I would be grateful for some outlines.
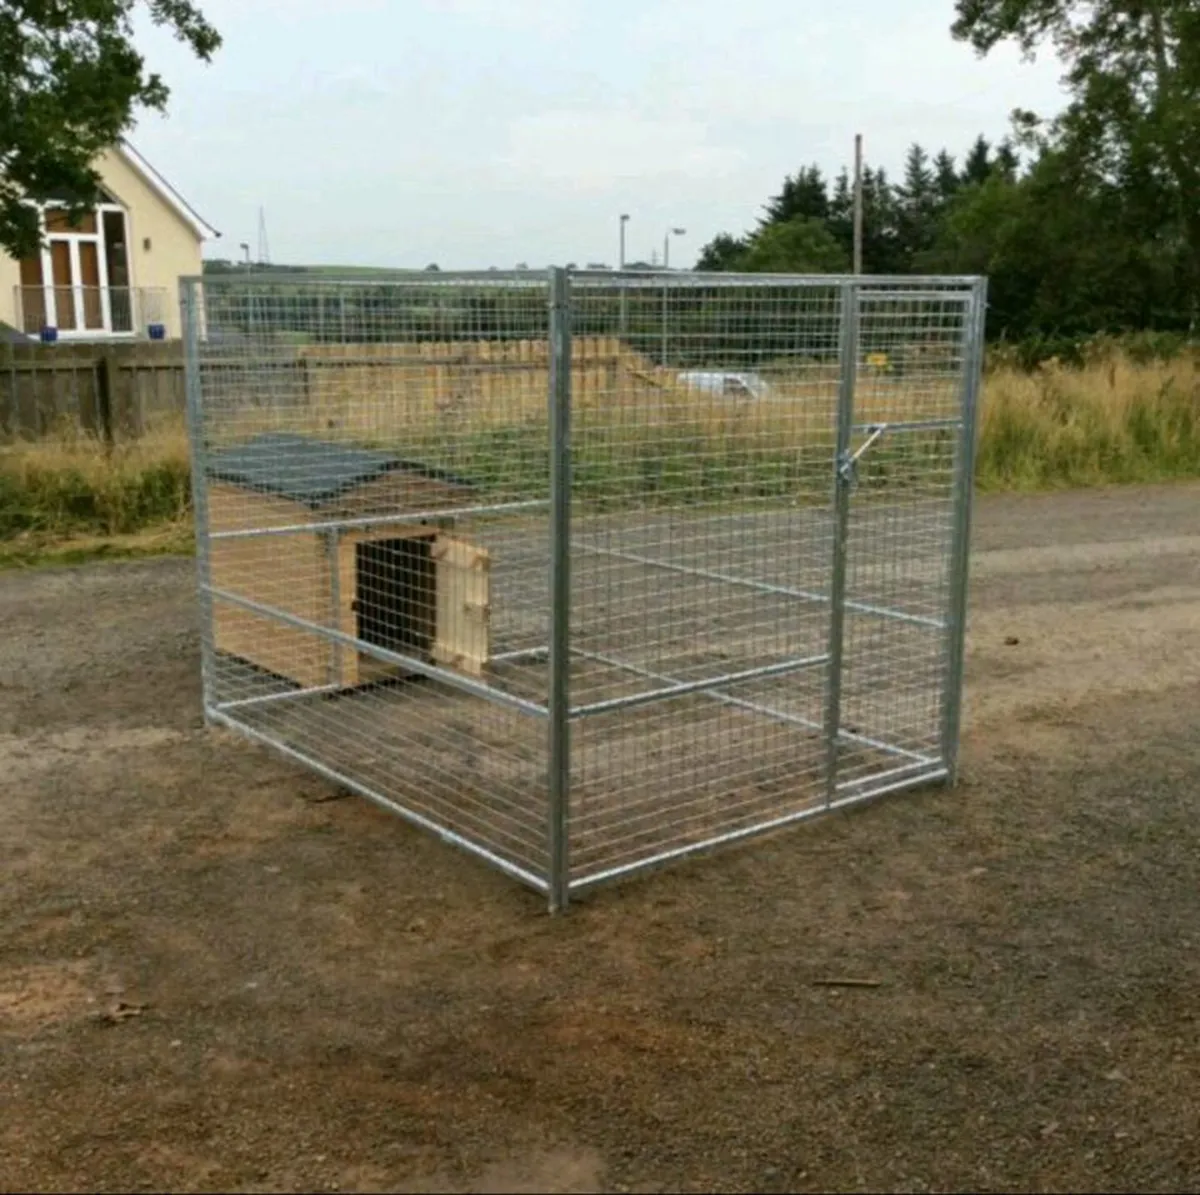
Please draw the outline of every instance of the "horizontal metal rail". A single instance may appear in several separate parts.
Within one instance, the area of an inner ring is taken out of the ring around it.
[[[330,781],[350,790],[453,845],[485,860],[503,872],[540,892],[546,892],[548,887],[545,879],[465,837],[389,798],[317,759],[247,725],[219,708],[210,706],[205,711],[211,719],[286,756]]]
[[[720,703],[763,715],[774,720],[808,730],[823,732],[824,728],[820,722],[711,689],[703,690],[703,695]],[[842,729],[839,733],[839,739],[872,748],[883,753],[908,758],[926,766],[940,766],[936,758],[893,745],[877,739]],[[572,654],[663,683],[678,683],[674,678],[613,657],[573,647]]]
[[[211,532],[210,540],[231,540],[253,538],[263,536],[309,533],[323,533],[397,524],[408,524],[426,519],[509,512],[547,506],[549,500],[535,499],[517,502],[457,507],[445,507],[372,516]]]
[[[931,765],[941,767],[937,760],[924,759],[911,761],[883,771],[870,773],[857,777],[840,781],[837,785],[838,791],[849,791],[861,789],[865,786],[874,786],[882,781],[909,774],[920,769],[928,769]]]
[[[664,561],[631,553],[598,547],[574,541],[571,550],[621,559],[651,567],[751,589],[760,592],[824,604],[830,601],[829,596],[815,591],[808,591]],[[846,608],[862,614],[943,630],[945,625],[943,620],[904,612],[857,601],[846,601]]]
[[[855,793],[828,803],[824,802],[748,827],[707,838],[699,842],[659,852],[645,858],[614,866],[570,882],[570,892],[575,894],[626,875],[673,861],[720,846],[744,840],[786,827],[792,824],[820,816],[832,811],[879,798],[890,793],[939,781],[947,777],[946,768],[938,766],[931,770],[920,772],[867,791]]]
[[[394,664],[472,695],[535,717],[548,716],[545,707],[427,662],[386,649],[279,609],[212,586],[203,586],[204,590],[213,598],[311,633],[332,643],[342,644],[386,663]]]
[[[972,295],[970,291],[927,291],[913,288],[907,289],[872,289],[868,281],[859,291],[860,301],[864,303],[880,301],[910,302],[915,301],[942,303],[956,303],[965,304],[970,301]]]
[[[754,679],[786,675],[802,669],[828,663],[828,654],[795,658],[719,676],[684,682],[676,682],[661,688],[573,707],[569,712],[573,719],[620,710],[691,694],[704,694],[710,690]]]
[[[300,688],[253,697],[215,703],[215,708],[225,712],[311,696],[322,695],[341,691],[345,686],[338,684],[325,685]]]
[[[879,423],[869,423],[854,425],[851,430],[855,434],[869,434],[880,433],[897,434],[930,430],[957,429],[961,426],[961,420],[957,418],[942,418],[925,420]]]
[[[505,663],[528,659],[546,658],[549,654],[549,648],[546,644],[533,647],[492,654],[489,658],[490,663]]]

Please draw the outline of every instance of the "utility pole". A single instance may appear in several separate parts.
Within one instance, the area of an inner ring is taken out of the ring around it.
[[[863,141],[862,134],[856,134],[855,139],[854,189],[853,198],[853,272],[856,276],[862,274],[863,268]]]
[[[258,242],[258,260],[259,264],[265,265],[270,263],[270,255],[265,212],[265,208],[260,206],[259,215]]]

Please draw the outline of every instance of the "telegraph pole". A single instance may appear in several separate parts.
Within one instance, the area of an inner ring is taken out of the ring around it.
[[[855,139],[854,189],[853,198],[853,273],[861,276],[863,269],[863,141],[862,134],[856,134]]]

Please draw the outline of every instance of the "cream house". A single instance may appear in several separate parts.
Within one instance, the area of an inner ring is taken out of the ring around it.
[[[19,262],[0,251],[0,322],[36,338],[44,334],[57,339],[174,338],[180,336],[179,277],[201,273],[201,243],[218,235],[130,144],[123,142],[103,155],[96,166],[102,181],[102,202],[72,227],[63,208],[49,203],[41,211],[44,242],[41,252]]]

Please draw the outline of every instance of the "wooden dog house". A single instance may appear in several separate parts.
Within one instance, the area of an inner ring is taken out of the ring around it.
[[[216,589],[410,657],[479,675],[487,662],[489,638],[489,557],[485,549],[453,537],[454,509],[476,501],[474,484],[450,473],[378,451],[363,450],[301,436],[269,433],[213,454],[208,468],[211,584]],[[405,669],[291,624],[218,598],[213,609],[215,648],[306,688],[327,685],[351,687],[406,673]],[[272,533],[220,538],[222,531],[268,531]],[[336,521],[367,519],[370,525],[338,527]]]

